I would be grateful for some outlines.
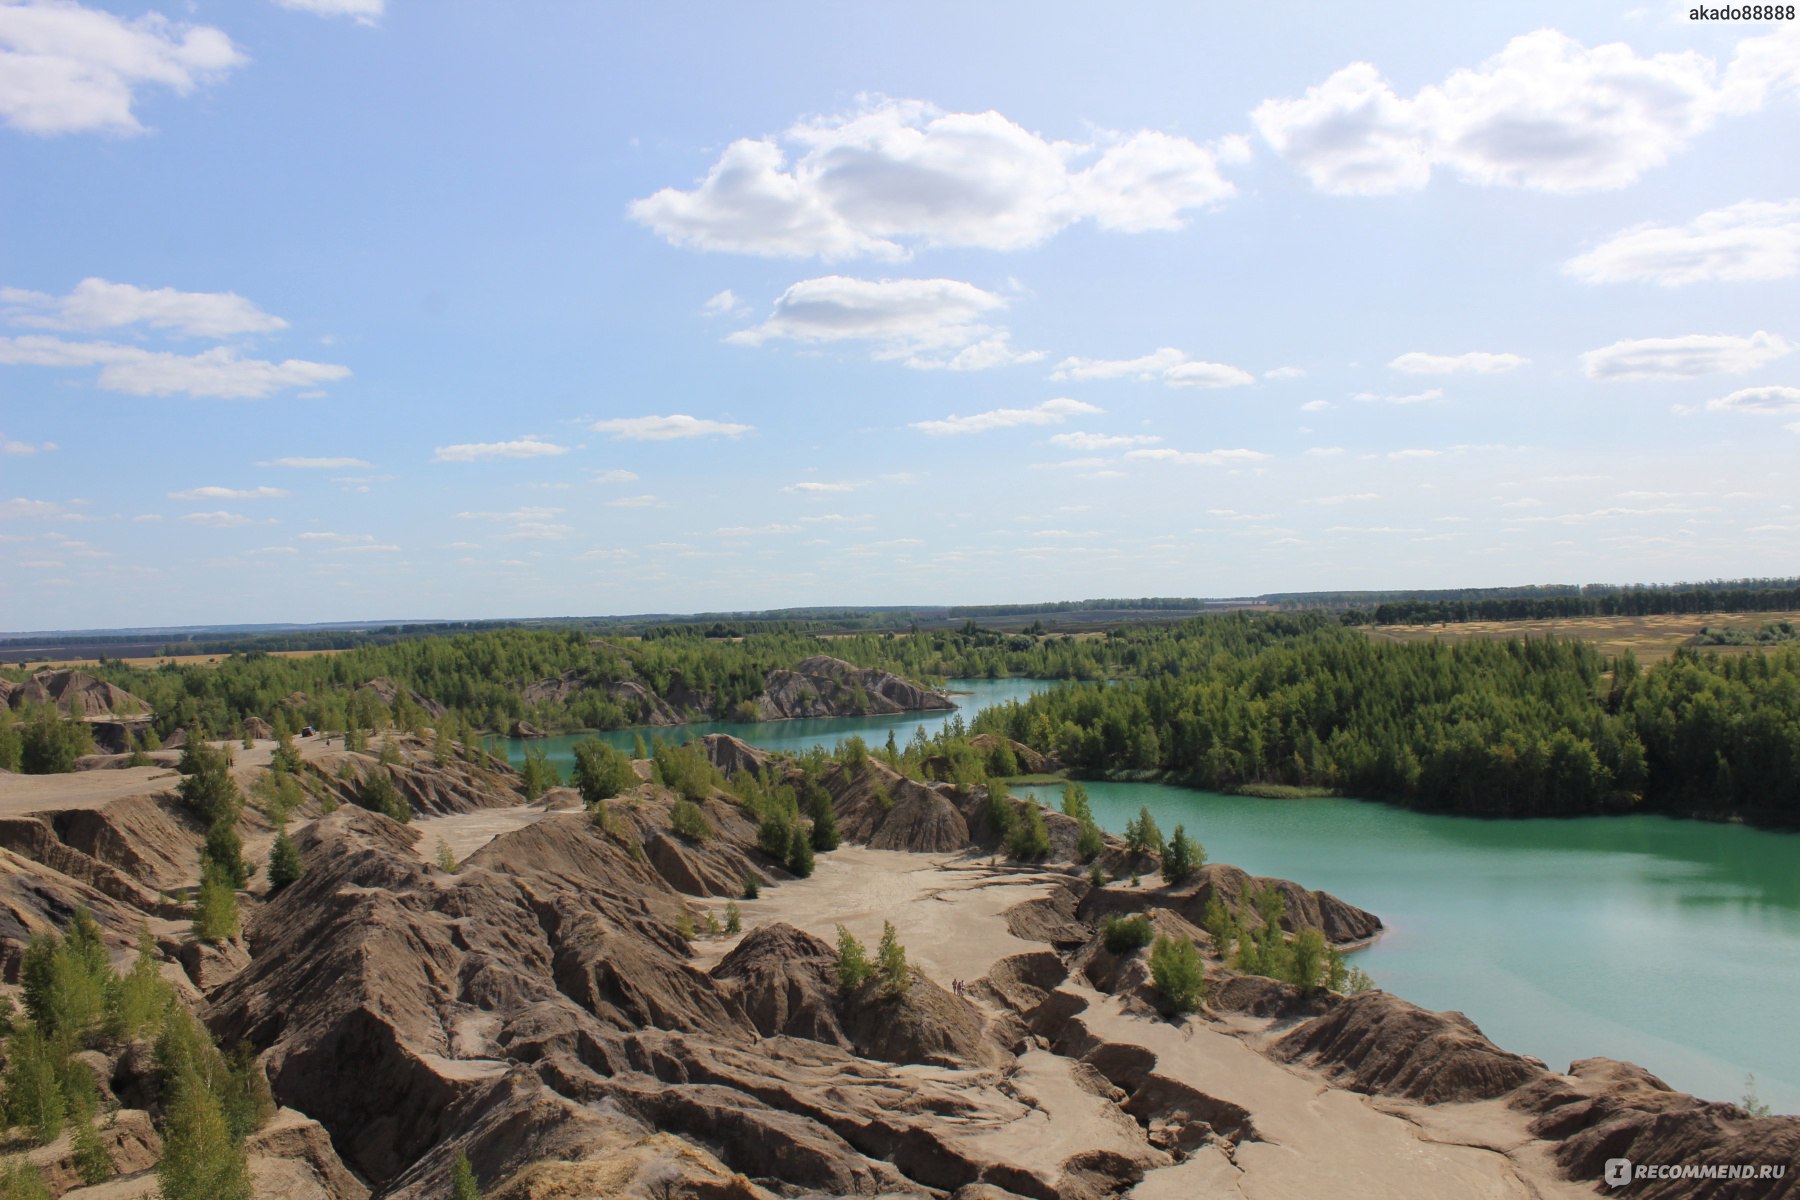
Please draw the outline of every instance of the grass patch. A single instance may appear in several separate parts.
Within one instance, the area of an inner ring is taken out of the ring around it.
[[[1338,794],[1336,789],[1321,786],[1289,785],[1270,783],[1247,783],[1231,789],[1231,794],[1273,799],[1297,799],[1330,797]]]

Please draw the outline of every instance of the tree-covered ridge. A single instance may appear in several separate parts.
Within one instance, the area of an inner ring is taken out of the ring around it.
[[[1111,686],[1065,687],[981,715],[975,725],[1055,754],[1077,772],[1160,771],[1215,790],[1266,782],[1321,787],[1422,807],[1477,814],[1572,814],[1649,807],[1674,811],[1747,812],[1773,819],[1800,820],[1800,651],[1785,649],[1758,657],[1725,658],[1687,653],[1644,673],[1629,656],[1612,663],[1585,642],[1558,640],[1378,643],[1316,615],[1272,616],[1233,615],[1126,634],[1114,652],[1138,677]]]
[[[1342,615],[1346,624],[1409,625],[1605,616],[1635,616],[1737,612],[1787,611],[1800,608],[1800,580],[1731,580],[1711,584],[1572,591],[1566,593],[1553,589],[1519,589],[1516,593],[1498,596],[1466,595],[1399,597],[1367,606],[1350,605]]]

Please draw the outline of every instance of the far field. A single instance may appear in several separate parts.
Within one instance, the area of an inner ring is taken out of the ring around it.
[[[1671,657],[1679,646],[1691,644],[1704,627],[1727,627],[1754,630],[1779,620],[1800,621],[1800,612],[1745,612],[1702,614],[1576,617],[1538,620],[1485,621],[1414,626],[1366,626],[1370,637],[1394,641],[1451,640],[1501,640],[1510,638],[1554,636],[1592,641],[1604,654],[1615,655],[1630,649],[1644,667]],[[1725,653],[1755,652],[1758,646],[1706,646],[1707,651]]]

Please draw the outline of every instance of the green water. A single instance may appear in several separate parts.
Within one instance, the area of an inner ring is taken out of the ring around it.
[[[1779,1111],[1800,1112],[1800,1045],[1791,1017],[1800,991],[1800,836],[1648,816],[1488,821],[1424,814],[1352,799],[1266,800],[1152,784],[1088,783],[1096,818],[1113,833],[1146,805],[1168,834],[1178,822],[1203,841],[1212,861],[1231,862],[1255,874],[1292,878],[1378,913],[1389,930],[1354,958],[1382,987],[1423,1006],[1464,1011],[1497,1043],[1562,1069],[1574,1058],[1602,1055],[1638,1062],[1680,1089],[1715,1098],[1737,1099],[1753,1071],[1759,1096]],[[715,723],[661,731],[667,737],[726,731],[768,749],[796,750],[857,734],[878,747],[891,729],[902,744],[920,723],[935,731],[944,713],[897,717],[745,724]],[[1033,680],[955,682],[966,715],[1049,686]],[[566,766],[571,737],[536,742]],[[1019,788],[1055,804],[1059,788]],[[629,749],[633,733],[621,730],[606,737]],[[529,743],[505,742],[516,763]]]

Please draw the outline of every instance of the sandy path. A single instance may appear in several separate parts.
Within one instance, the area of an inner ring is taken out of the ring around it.
[[[99,808],[124,798],[165,793],[173,790],[181,777],[173,769],[161,766],[94,770],[52,775],[17,775],[0,772],[0,817],[14,817],[61,810]]]
[[[530,825],[552,812],[580,811],[579,807],[572,808],[548,809],[536,805],[480,809],[464,813],[430,816],[414,816],[408,826],[421,835],[414,848],[425,859],[435,862],[440,841],[449,846],[451,852],[459,863],[499,836]]]
[[[1315,1073],[1270,1060],[1220,1024],[1191,1019],[1182,1026],[1124,1014],[1120,1001],[1080,984],[1067,984],[1091,1003],[1080,1018],[1090,1030],[1110,1042],[1143,1046],[1157,1054],[1157,1071],[1250,1111],[1260,1140],[1245,1140],[1236,1148],[1234,1165],[1211,1150],[1175,1167],[1152,1172],[1129,1194],[1137,1200],[1177,1200],[1229,1182],[1248,1200],[1292,1200],[1296,1197],[1323,1196],[1377,1200],[1437,1200],[1451,1196],[1482,1200],[1543,1200],[1591,1196],[1591,1191],[1557,1178],[1543,1157],[1527,1154],[1519,1162],[1501,1151],[1528,1142],[1524,1118],[1495,1105],[1438,1106],[1434,1108],[1383,1101],[1327,1086]]]
[[[882,937],[884,920],[893,922],[910,961],[946,988],[955,979],[971,981],[987,973],[998,959],[1043,947],[1012,936],[999,914],[1016,904],[1050,893],[1050,876],[988,866],[986,859],[960,855],[935,855],[845,846],[818,856],[813,876],[764,888],[759,900],[738,902],[745,930],[780,920],[835,943],[837,926],[843,924],[872,951]],[[734,939],[703,939],[695,943],[694,967],[706,971],[737,943]],[[725,900],[698,902],[724,919]]]

